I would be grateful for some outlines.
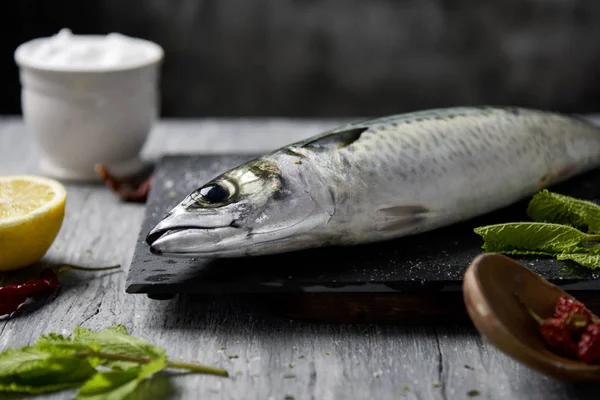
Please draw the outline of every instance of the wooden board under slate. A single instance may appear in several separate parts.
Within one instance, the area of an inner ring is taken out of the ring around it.
[[[160,219],[188,193],[222,172],[254,157],[250,155],[228,155],[198,156],[166,156],[156,165],[153,187],[147,201],[146,212],[127,279],[127,293],[144,293],[156,298],[183,293],[252,294],[252,299],[265,300],[267,304],[291,316],[322,320],[345,322],[455,320],[465,316],[461,288],[464,271],[476,255],[481,253],[482,238],[472,232],[475,226],[528,219],[525,213],[529,199],[499,211],[459,224],[427,233],[382,243],[344,248],[325,248],[271,256],[218,260],[169,258],[153,255],[144,240],[147,233]],[[597,311],[600,306],[600,282],[598,275],[578,266],[548,258],[516,258],[545,278],[586,301]],[[600,202],[600,171],[595,171],[551,188],[556,192]]]

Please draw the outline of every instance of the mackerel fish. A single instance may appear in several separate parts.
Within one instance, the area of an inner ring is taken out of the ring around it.
[[[148,234],[146,240],[153,253],[172,256],[217,258],[266,255],[327,246],[347,246],[387,240],[429,231],[473,218],[510,205],[545,188],[600,166],[600,128],[581,118],[543,111],[512,107],[458,107],[414,112],[347,124],[276,150],[223,173],[192,192],[168,213]]]

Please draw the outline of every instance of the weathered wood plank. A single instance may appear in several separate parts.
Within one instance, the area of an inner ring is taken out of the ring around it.
[[[212,364],[227,368],[234,375],[229,379],[195,375],[175,376],[169,381],[174,399],[283,399],[290,395],[297,399],[465,399],[469,390],[479,390],[481,399],[519,399],[523,398],[564,399],[599,398],[600,388],[589,385],[572,385],[550,380],[517,364],[483,342],[473,328],[466,326],[413,326],[391,325],[367,326],[323,324],[294,321],[268,314],[243,298],[219,296],[203,297],[179,296],[171,300],[153,301],[139,295],[127,295],[124,290],[124,280],[143,213],[143,206],[121,203],[101,185],[68,184],[69,196],[65,223],[46,259],[89,265],[121,263],[124,271],[94,274],[72,271],[64,274],[65,286],[56,299],[33,312],[8,321],[0,321],[0,349],[24,345],[46,332],[68,332],[78,325],[101,330],[115,323],[125,324],[132,333],[164,347],[173,358]],[[336,123],[327,122],[268,121],[216,121],[192,122],[166,121],[155,130],[144,153],[151,157],[167,152],[194,151],[214,152],[235,151],[263,151],[315,133]],[[19,119],[0,119],[0,174],[37,172],[36,160],[39,154]],[[167,383],[159,381],[152,386],[154,394],[164,390]],[[46,398],[70,399],[68,392]]]

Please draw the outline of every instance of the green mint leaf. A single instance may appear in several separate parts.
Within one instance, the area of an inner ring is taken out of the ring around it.
[[[592,270],[600,268],[600,254],[559,254],[555,257],[559,260],[570,260],[575,262],[585,267],[592,269]]]
[[[588,232],[589,233],[600,233],[600,207],[592,202],[578,199],[544,190],[535,195],[530,202],[527,211],[528,216],[535,221],[569,225]]]
[[[85,345],[96,346],[98,351],[115,354],[143,358],[147,358],[154,359],[165,355],[165,350],[146,341],[128,334],[126,328],[122,325],[116,325],[105,330],[98,332],[82,327],[75,327],[73,337],[74,342]],[[115,368],[127,369],[137,364],[135,363],[120,361],[112,361],[104,360],[102,365],[109,365]]]
[[[79,390],[75,399],[84,399],[93,400],[91,399],[103,400],[115,398],[124,398],[131,394],[135,389],[137,385],[136,380],[139,372],[137,367],[132,367],[128,369],[120,371],[115,371],[99,372],[86,382]]]
[[[590,247],[585,247],[584,243],[598,238],[587,234],[569,226],[556,224],[535,222],[516,222],[479,227],[473,231],[483,237],[484,241],[483,249],[489,252],[509,254],[554,255],[562,253],[591,253]]]
[[[57,355],[65,355],[72,354],[83,351],[99,351],[99,346],[92,344],[86,344],[75,342],[69,337],[54,333],[50,333],[45,335],[40,336],[32,346],[33,348]]]
[[[167,367],[167,357],[160,357],[146,364],[120,371],[115,371],[99,372],[86,382],[80,389],[75,400],[119,400],[124,399],[134,392],[139,385],[146,379],[151,377],[162,370]]]
[[[94,344],[83,344],[74,341],[69,337],[54,333],[50,333],[42,336],[32,345],[33,348],[56,355],[72,355],[76,353],[99,351],[100,347]],[[87,359],[90,365],[95,368],[103,363],[102,359],[96,357],[88,356]]]
[[[127,335],[128,334],[127,330],[125,326],[121,324],[117,324],[119,325],[114,325],[107,328],[106,331],[119,333]]]
[[[65,355],[57,355],[47,351],[29,346],[10,349],[0,353],[0,391],[12,392],[42,393],[55,391],[78,386],[97,372],[86,359]]]
[[[41,335],[36,342],[43,342],[55,344],[72,343],[72,339],[68,336],[66,336],[59,334],[51,332],[51,333]]]
[[[36,383],[32,384],[20,383],[7,380],[0,380],[0,392],[11,393],[25,393],[35,395],[57,392],[63,390],[76,388],[82,384],[85,380],[59,383],[41,384]]]

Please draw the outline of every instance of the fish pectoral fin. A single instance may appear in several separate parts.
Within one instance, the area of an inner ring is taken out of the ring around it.
[[[353,128],[330,133],[325,134],[302,145],[302,148],[305,148],[319,150],[333,150],[342,148],[348,146],[359,139],[362,133],[369,129],[368,127],[356,127],[358,128]]]
[[[421,205],[404,205],[400,206],[397,206],[382,208],[378,210],[379,219],[377,225],[379,231],[390,231],[410,229],[418,225],[428,218],[432,216],[433,211]]]

